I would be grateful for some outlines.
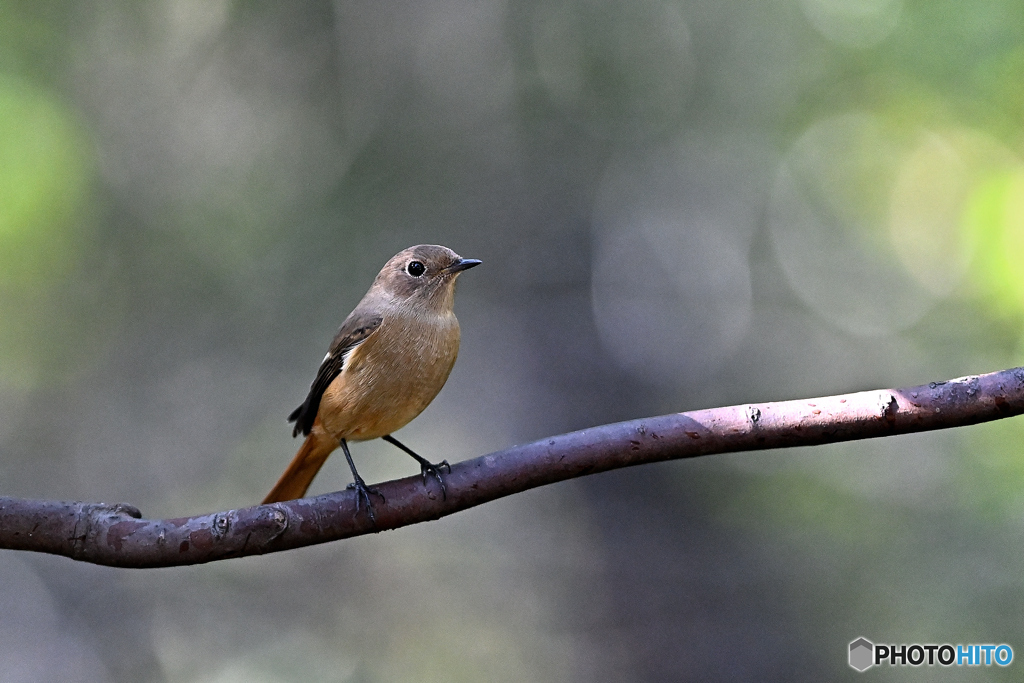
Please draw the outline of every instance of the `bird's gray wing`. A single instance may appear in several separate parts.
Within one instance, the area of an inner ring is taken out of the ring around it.
[[[357,307],[345,320],[335,337],[320,367],[304,402],[289,415],[288,422],[295,422],[292,436],[296,436],[301,432],[304,436],[309,433],[316,418],[323,393],[342,370],[346,359],[349,353],[373,334],[380,326],[383,318],[378,314],[360,312]]]

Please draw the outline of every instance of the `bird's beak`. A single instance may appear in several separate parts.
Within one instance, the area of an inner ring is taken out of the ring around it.
[[[444,273],[457,273],[474,267],[481,264],[483,261],[476,259],[468,259],[460,258],[460,259],[444,269]]]

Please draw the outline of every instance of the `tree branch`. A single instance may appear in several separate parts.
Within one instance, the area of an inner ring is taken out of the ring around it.
[[[362,508],[357,514],[355,493],[347,490],[300,500],[177,519],[147,520],[132,506],[0,498],[0,548],[50,553],[103,565],[137,568],[199,564],[228,558],[277,552],[434,520],[483,503],[546,484],[628,466],[721,453],[822,444],[962,426],[1013,416],[1024,412],[1024,367],[978,376],[972,376],[910,388],[873,391],[813,399],[727,407],[654,417],[592,428],[521,445],[453,465],[446,477],[447,497],[442,497],[436,481],[416,476],[377,485],[387,502],[374,496],[375,525]]]

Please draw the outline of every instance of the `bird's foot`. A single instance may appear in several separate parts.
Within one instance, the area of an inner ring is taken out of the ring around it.
[[[443,500],[446,500],[446,486],[440,472],[443,468],[447,473],[451,473],[451,468],[446,459],[439,463],[435,464],[424,459],[420,461],[422,479],[426,486],[428,475],[434,477],[438,482],[441,488]]]
[[[361,477],[348,485],[346,489],[355,490],[357,495],[356,500],[356,512],[358,513],[361,502],[365,503],[366,509],[371,522],[376,523],[374,511],[370,499],[371,494],[381,497],[382,502],[387,503],[386,499],[378,489],[367,487]]]
[[[387,442],[397,447],[415,459],[420,464],[424,485],[426,486],[428,474],[438,480],[444,501],[447,497],[446,487],[439,470],[444,469],[449,473],[452,471],[447,459],[435,465],[422,457],[390,435],[386,435],[381,437]]]

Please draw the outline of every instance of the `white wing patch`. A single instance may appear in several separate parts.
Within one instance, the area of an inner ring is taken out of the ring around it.
[[[341,362],[339,370],[338,369],[339,374],[345,371],[347,367],[349,359],[354,351],[366,340],[362,340],[346,349],[340,358]],[[325,363],[333,357],[329,351],[323,362]]]

